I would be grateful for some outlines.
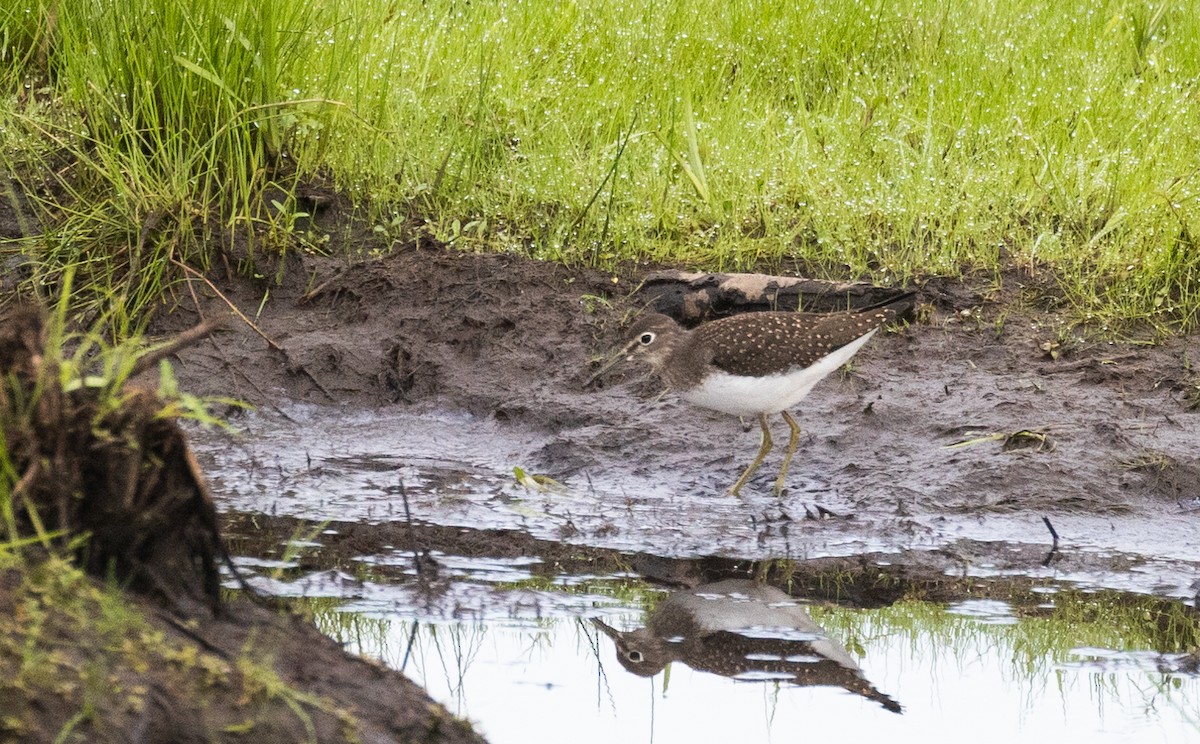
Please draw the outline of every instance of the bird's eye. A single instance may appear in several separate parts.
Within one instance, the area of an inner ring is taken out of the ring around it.
[[[654,340],[656,336],[655,334],[650,332],[646,332],[641,335],[638,340],[641,345],[646,346],[650,345]]]
[[[642,653],[638,651],[631,651],[627,653],[627,658],[632,662],[638,663],[642,661],[643,657]],[[651,335],[650,333],[645,335]]]

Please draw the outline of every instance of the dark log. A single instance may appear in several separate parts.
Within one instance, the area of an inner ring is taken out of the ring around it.
[[[880,287],[864,282],[835,282],[803,278],[741,273],[695,273],[672,270],[652,273],[638,290],[636,297],[648,309],[668,315],[689,326],[704,321],[748,311],[779,310],[814,312],[831,312],[875,306],[904,295],[908,290]]]

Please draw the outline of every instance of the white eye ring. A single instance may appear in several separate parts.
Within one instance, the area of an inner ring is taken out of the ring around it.
[[[645,332],[639,336],[638,340],[641,345],[646,346],[650,345],[656,339],[656,334],[652,332]]]
[[[643,659],[643,655],[638,651],[635,650],[628,652],[627,657],[630,661],[636,663],[640,663]]]

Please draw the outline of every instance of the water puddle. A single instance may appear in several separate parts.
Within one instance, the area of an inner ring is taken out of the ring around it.
[[[243,564],[260,590],[308,599],[322,630],[358,652],[401,670],[457,715],[468,717],[494,744],[560,741],[597,742],[793,741],[803,739],[1008,742],[1012,741],[1181,742],[1200,737],[1200,659],[1186,652],[1198,639],[1195,615],[1188,607],[1114,592],[1085,592],[1062,586],[1038,586],[1038,604],[1020,606],[996,599],[936,603],[910,599],[872,610],[804,601],[753,581],[735,578],[676,591],[658,590],[631,576],[562,575],[551,580],[526,571],[537,560],[500,560],[441,555],[436,575],[377,581],[370,560],[359,565],[359,577],[328,570],[308,572]]]
[[[958,573],[985,578],[1020,573],[1050,579],[1063,578],[1132,591],[1148,591],[1183,598],[1197,593],[1191,582],[1200,571],[1200,548],[1193,520],[1164,512],[1154,517],[1100,516],[1077,512],[1053,515],[1068,560],[1042,561],[1051,544],[1040,514],[962,513],[946,508],[899,517],[893,509],[864,510],[835,519],[807,521],[805,510],[831,494],[820,481],[799,479],[783,502],[764,494],[741,499],[725,493],[725,484],[703,481],[704,473],[649,470],[646,462],[602,461],[564,473],[550,472],[551,481],[519,481],[516,468],[533,475],[548,453],[564,448],[558,436],[459,413],[415,407],[375,411],[294,405],[285,408],[286,416],[257,412],[239,420],[240,436],[196,430],[192,441],[221,507],[303,519],[379,523],[416,519],[425,523],[523,531],[537,538],[674,557],[729,555],[752,559],[781,558],[804,560],[832,556],[942,549],[953,542],[1041,547],[1037,559],[960,550]]]
[[[231,443],[223,435],[196,433],[197,448],[227,522],[240,569],[258,592],[301,599],[311,607],[321,629],[350,648],[402,671],[495,742],[764,742],[805,740],[1149,742],[1200,741],[1200,627],[1195,606],[1200,559],[1170,525],[1160,529],[1079,514],[1054,516],[1060,531],[1075,536],[1051,552],[1046,542],[1001,539],[1042,523],[1035,515],[944,515],[902,519],[882,513],[808,523],[794,504],[736,499],[649,477],[635,466],[554,475],[565,487],[520,482],[512,468],[535,463],[555,437],[437,411],[365,412],[296,407],[284,419],[259,413],[244,421],[250,434]]]

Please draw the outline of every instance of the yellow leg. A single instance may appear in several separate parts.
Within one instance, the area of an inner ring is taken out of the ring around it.
[[[762,436],[760,449],[757,455],[735,484],[731,490],[732,494],[736,496],[740,494],[740,490],[754,473],[761,464],[765,456],[771,449],[773,445],[767,422],[767,418],[765,414],[759,414],[759,420],[762,432]]]
[[[785,485],[785,478],[792,459],[798,445],[799,436],[801,431],[799,426],[786,410],[780,413],[791,429],[787,450],[782,463],[774,488],[774,493],[777,498],[780,495]]]

